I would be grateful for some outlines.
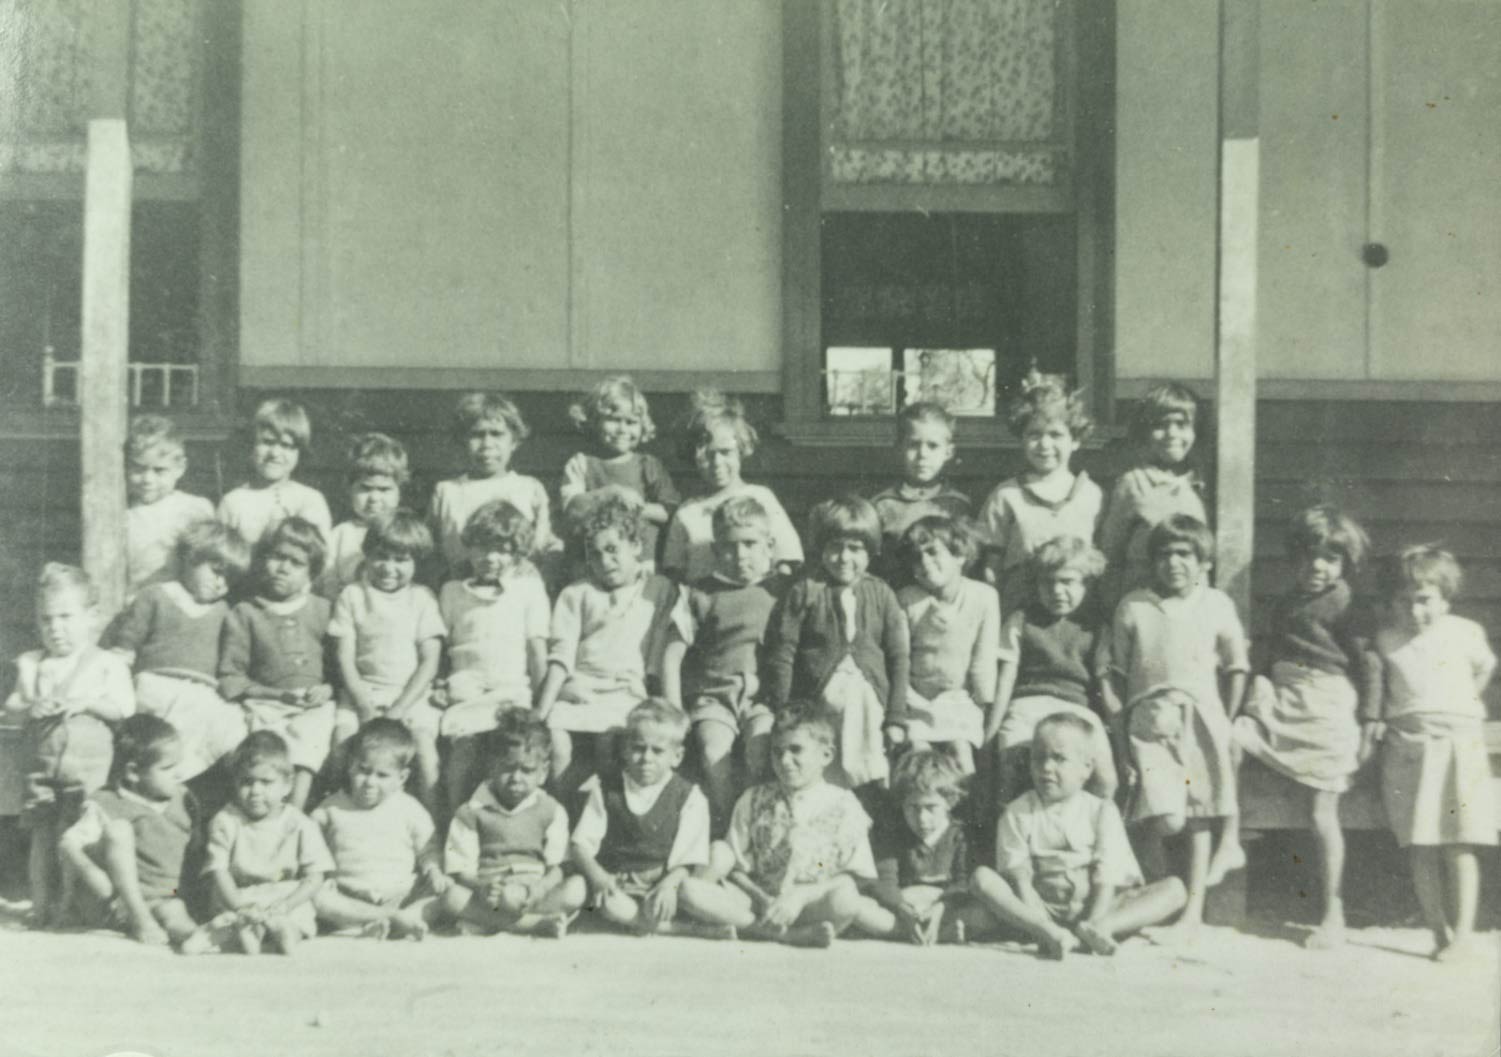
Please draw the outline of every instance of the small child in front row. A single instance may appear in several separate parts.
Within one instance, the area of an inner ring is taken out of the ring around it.
[[[879,557],[873,564],[873,571],[897,590],[911,582],[911,569],[903,563],[899,546],[908,528],[919,519],[930,517],[967,518],[971,512],[971,499],[946,481],[946,473],[955,461],[954,418],[941,404],[924,401],[904,406],[897,416],[896,452],[900,463],[901,481],[871,497],[882,526],[882,539]]]
[[[272,730],[285,739],[296,771],[291,800],[299,809],[306,803],[314,776],[322,766],[330,749],[335,717],[333,690],[326,675],[324,639],[330,618],[330,602],[311,593],[312,582],[321,571],[325,554],[322,536],[315,524],[293,516],[274,527],[257,546],[254,596],[235,605],[225,623],[219,657],[219,689],[224,699],[242,705],[250,731]]]
[[[972,881],[973,894],[1004,926],[1038,942],[1042,956],[1062,960],[1077,942],[1098,956],[1114,954],[1119,938],[1169,919],[1183,907],[1186,897],[1183,883],[1173,876],[1144,885],[1115,802],[1085,791],[1094,755],[1091,726],[1076,714],[1062,713],[1043,719],[1037,726],[1030,758],[1034,788],[1008,805],[997,830],[996,868],[978,867]]]
[[[189,526],[201,520],[214,517],[214,507],[207,498],[177,491],[177,485],[187,468],[185,445],[171,421],[163,416],[143,415],[131,419],[124,450],[128,506],[126,517],[127,598],[132,597],[148,585],[177,579],[181,571],[175,562],[180,537]]]
[[[415,741],[417,797],[431,810],[435,808],[439,777],[438,749],[439,713],[429,704],[429,694],[439,668],[445,629],[436,600],[429,589],[413,582],[418,566],[432,552],[432,538],[425,523],[409,510],[401,509],[368,527],[362,542],[365,558],[360,579],[341,589],[326,632],[334,640],[342,687],[337,701],[333,737],[337,747],[372,719],[382,715],[406,725]]]
[[[585,802],[572,835],[572,860],[579,873],[570,879],[576,898],[586,896],[608,922],[643,933],[691,935],[712,939],[736,939],[737,899],[722,885],[691,875],[709,864],[710,818],[707,800],[697,787],[674,772],[683,756],[688,720],[681,710],[661,699],[648,699],[629,713],[622,745],[622,767],[600,771],[584,785]]]
[[[1368,756],[1379,745],[1381,791],[1387,817],[1399,845],[1407,849],[1423,918],[1435,941],[1434,958],[1440,961],[1473,962],[1485,952],[1474,931],[1480,889],[1480,848],[1497,845],[1495,799],[1483,728],[1487,709],[1479,696],[1495,672],[1496,660],[1481,626],[1449,611],[1462,585],[1462,570],[1452,554],[1432,545],[1406,548],[1393,564],[1385,594],[1390,601],[1386,621],[1374,641],[1384,669],[1384,690],[1379,712],[1367,710],[1363,745]]]
[[[327,555],[324,569],[314,586],[317,593],[334,603],[345,586],[358,580],[361,566],[365,559],[363,544],[369,527],[391,516],[400,506],[402,488],[410,478],[407,451],[400,442],[382,433],[367,433],[356,437],[350,446],[348,474],[350,518],[333,527],[327,536]]]
[[[551,740],[546,725],[530,710],[515,707],[502,714],[493,738],[494,750],[490,777],[455,814],[448,830],[443,866],[453,883],[442,898],[445,910],[464,931],[529,933],[550,938],[561,938],[583,902],[579,886],[565,884],[562,868],[568,853],[568,821],[565,809],[541,788],[549,773]]]
[[[248,735],[231,760],[235,797],[210,822],[205,873],[210,877],[212,901],[216,914],[210,927],[234,932],[234,944],[245,954],[259,954],[264,947],[289,955],[302,940],[314,937],[317,931],[313,899],[335,866],[319,827],[287,798],[292,793],[294,768],[287,741],[271,730],[261,730]]]
[[[223,495],[217,510],[219,520],[233,528],[254,548],[263,536],[287,518],[302,518],[312,524],[324,538],[332,529],[332,519],[326,500],[321,492],[292,479],[292,475],[311,442],[311,424],[305,409],[299,404],[286,399],[267,399],[258,406],[250,427],[251,480]]]
[[[440,912],[437,900],[452,884],[442,871],[432,818],[422,804],[404,791],[418,747],[408,727],[392,717],[375,717],[363,725],[349,743],[345,788],[322,802],[310,815],[321,831],[335,864],[330,880],[314,896],[313,903],[319,923],[334,931],[356,929],[365,935],[383,939],[389,936],[423,939]]]

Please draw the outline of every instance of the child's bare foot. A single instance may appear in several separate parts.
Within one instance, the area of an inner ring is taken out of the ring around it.
[[[533,935],[543,938],[554,939],[561,939],[566,937],[570,920],[567,915],[557,914],[543,917],[533,930]]]
[[[811,925],[794,927],[786,930],[780,942],[791,946],[813,948],[829,948],[834,942],[837,934],[834,925],[829,922],[820,922]]]
[[[920,941],[923,946],[932,946],[937,944],[943,923],[943,916],[941,907],[935,908],[935,912],[922,922],[920,933]]]
[[[1304,940],[1304,949],[1315,950],[1333,950],[1343,946],[1345,939],[1345,923],[1342,907],[1327,912],[1323,921]]]
[[[1222,841],[1212,856],[1208,866],[1205,881],[1206,887],[1213,887],[1221,883],[1229,874],[1245,868],[1247,861],[1243,847],[1238,842],[1228,843]]]
[[[131,926],[130,933],[134,939],[143,944],[154,946],[170,946],[170,937],[164,928],[153,919],[149,919]]]
[[[1111,956],[1115,954],[1118,948],[1116,940],[1106,932],[1101,930],[1091,922],[1085,920],[1076,925],[1074,931],[1078,938],[1092,954],[1103,956]]]
[[[946,916],[943,920],[936,941],[943,944],[965,945],[968,941],[967,928],[962,918]]]
[[[290,956],[300,942],[301,937],[296,927],[289,921],[282,919],[268,923],[267,932],[268,946],[274,952]]]
[[[745,937],[752,940],[771,942],[784,942],[788,929],[784,926],[775,926],[761,922],[757,922],[744,930]]]
[[[667,935],[684,936],[717,941],[733,941],[739,938],[737,930],[734,925],[689,921],[674,921],[669,922],[655,930],[661,934]]]
[[[1065,959],[1074,940],[1074,935],[1065,929],[1056,928],[1046,938],[1039,941],[1039,956],[1045,959],[1061,961]]]
[[[1167,947],[1184,947],[1193,945],[1199,939],[1202,922],[1197,919],[1183,918],[1172,925],[1143,931],[1144,935],[1155,945]]]
[[[257,955],[261,953],[262,947],[263,926],[251,923],[243,923],[236,928],[235,933],[236,943],[242,953],[249,955]]]
[[[392,922],[388,919],[384,918],[364,923],[359,930],[359,935],[363,937],[383,941],[389,937],[392,931]]]
[[[1472,933],[1456,934],[1451,941],[1433,953],[1433,959],[1437,962],[1448,964],[1468,964],[1479,960],[1483,954],[1484,948],[1480,940]]]
[[[428,935],[429,927],[419,908],[410,908],[393,914],[389,922],[391,935],[417,942],[423,941]]]

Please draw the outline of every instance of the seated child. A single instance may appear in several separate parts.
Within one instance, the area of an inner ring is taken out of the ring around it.
[[[432,818],[422,804],[403,790],[418,748],[409,728],[393,718],[377,716],[363,725],[349,743],[345,788],[324,801],[311,814],[332,854],[333,874],[312,899],[319,923],[333,931],[354,929],[377,938],[392,936],[422,940],[441,909],[436,901],[451,885],[442,871]]]
[[[481,756],[485,735],[496,727],[498,714],[512,707],[530,708],[545,674],[551,608],[542,582],[525,557],[532,550],[533,526],[527,515],[506,500],[494,500],[478,507],[465,525],[462,540],[467,549],[469,577],[444,583],[439,596],[439,612],[449,635],[449,674],[444,685],[432,695],[434,707],[441,710],[439,730],[444,748],[443,778],[445,809],[449,814],[465,803],[488,774],[488,765]]]
[[[246,954],[259,954],[265,944],[278,953],[291,954],[300,941],[317,935],[313,899],[335,867],[319,827],[287,799],[292,790],[294,769],[287,741],[271,730],[252,732],[235,752],[231,764],[235,789],[233,801],[214,816],[209,828],[206,873],[211,879],[215,929],[232,929],[239,949]]]
[[[236,531],[211,518],[188,525],[177,542],[177,579],[151,584],[138,593],[106,633],[103,645],[132,657],[137,710],[163,718],[172,725],[180,741],[180,778],[187,780],[201,775],[234,750],[247,733],[243,710],[220,697],[217,678],[220,638],[230,608],[225,598],[249,568],[250,550]]]
[[[758,669],[761,649],[771,612],[789,584],[784,576],[772,572],[770,524],[765,509],[751,496],[738,496],[719,505],[714,514],[716,572],[680,592],[663,657],[663,693],[678,708],[687,703],[716,835],[722,836],[737,794],[733,753],[737,740],[743,744],[746,771],[754,782],[765,777],[767,743],[773,715],[762,700]]]
[[[359,580],[344,587],[337,598],[327,632],[334,641],[342,685],[335,714],[334,743],[340,745],[374,717],[383,716],[402,722],[411,732],[416,748],[416,785],[419,798],[432,810],[439,778],[438,749],[439,713],[429,705],[429,694],[440,664],[445,630],[437,601],[426,587],[412,583],[417,567],[432,550],[431,536],[423,520],[404,508],[369,526],[362,544],[366,556]]]
[[[899,544],[910,582],[897,593],[909,628],[911,651],[907,738],[915,749],[936,745],[951,756],[965,775],[974,772],[973,750],[982,744],[983,719],[996,694],[998,637],[1000,630],[1000,604],[994,587],[963,576],[963,569],[976,553],[970,533],[948,517],[932,516],[911,523]]]
[[[323,540],[315,524],[294,516],[275,526],[256,549],[254,596],[235,605],[224,624],[218,669],[220,694],[228,701],[241,704],[250,730],[272,730],[285,738],[296,774],[291,801],[299,809],[306,803],[314,774],[321,768],[330,749],[334,720],[333,690],[326,677],[324,639],[330,617],[330,603],[311,593],[311,581],[321,572],[324,555]]]
[[[563,807],[541,788],[549,769],[550,738],[545,724],[530,710],[515,707],[502,714],[493,738],[491,776],[454,815],[445,844],[443,869],[453,882],[442,897],[445,910],[464,929],[491,935],[505,930],[561,939],[583,902],[579,886],[565,884],[562,868],[568,849],[568,819]]]
[[[583,786],[584,805],[572,836],[572,860],[579,873],[570,879],[576,898],[587,897],[609,922],[645,933],[683,934],[715,939],[735,939],[736,932],[730,921],[738,917],[736,901],[724,886],[689,875],[692,870],[707,867],[709,860],[709,814],[707,801],[697,787],[674,772],[683,755],[688,719],[678,708],[660,699],[648,699],[630,712],[623,741],[623,769],[610,769],[594,776]]]
[[[180,538],[189,525],[214,516],[213,504],[206,498],[175,490],[187,467],[184,443],[169,419],[155,415],[140,415],[131,420],[124,449],[128,507],[126,517],[127,597],[133,597],[148,584],[174,580],[180,572],[174,563]]]
[[[1037,723],[1030,760],[1034,787],[1007,806],[997,833],[997,868],[978,867],[972,881],[973,894],[1004,926],[1038,942],[1042,956],[1061,960],[1077,942],[1096,955],[1112,955],[1120,938],[1169,918],[1185,905],[1183,882],[1173,876],[1144,885],[1115,803],[1085,791],[1094,753],[1092,727],[1075,713],[1058,713]]]
[[[145,713],[125,719],[118,727],[111,785],[91,795],[79,819],[61,838],[63,869],[75,878],[73,888],[84,924],[122,929],[141,942],[156,945],[172,944],[183,954],[203,953],[214,946],[209,932],[197,925],[180,893],[189,885],[193,852],[201,851],[202,825],[195,802],[179,781],[180,742],[169,722]]]
[[[250,427],[252,480],[228,492],[220,502],[217,514],[220,521],[233,528],[254,548],[265,534],[286,519],[295,517],[309,521],[325,539],[333,525],[325,497],[317,490],[293,480],[292,475],[311,441],[311,426],[305,408],[287,399],[267,399],[258,406]]]
[[[715,842],[708,880],[729,874],[737,912],[731,921],[745,937],[811,947],[828,947],[855,919],[862,906],[856,881],[874,881],[876,873],[868,837],[870,819],[852,792],[824,782],[824,771],[835,761],[835,719],[821,708],[797,705],[779,712],[772,734],[771,761],[776,780],[747,789],[735,806],[727,843]]]
[[[333,527],[327,537],[327,556],[324,569],[314,586],[317,593],[334,603],[344,587],[358,580],[361,566],[365,559],[364,541],[369,527],[392,515],[400,505],[402,488],[410,478],[407,451],[400,442],[382,433],[366,433],[355,438],[350,448],[348,473],[350,518]]]
[[[900,462],[901,481],[871,498],[881,523],[882,535],[880,554],[871,568],[896,590],[910,583],[911,571],[901,560],[900,544],[908,528],[919,519],[931,517],[966,518],[971,514],[971,498],[949,485],[944,476],[955,459],[954,433],[955,419],[941,404],[923,401],[907,405],[898,413],[896,449]]]
[[[35,598],[37,626],[44,649],[25,652],[15,659],[16,683],[5,703],[5,711],[24,717],[25,785],[21,823],[31,831],[29,861],[32,925],[43,928],[54,925],[67,902],[67,890],[58,901],[60,876],[57,852],[60,835],[77,817],[85,797],[104,786],[110,774],[113,749],[110,725],[134,713],[134,697],[125,660],[95,644],[99,631],[98,591],[86,572],[76,567],[48,562],[39,576]]]

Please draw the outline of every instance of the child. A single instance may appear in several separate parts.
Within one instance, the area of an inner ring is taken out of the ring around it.
[[[178,579],[150,585],[139,593],[107,631],[103,645],[131,656],[137,709],[169,721],[179,738],[180,757],[179,776],[185,781],[203,774],[232,752],[247,733],[242,710],[219,696],[217,679],[220,638],[230,608],[225,598],[249,569],[250,549],[236,531],[211,518],[191,524],[178,539],[176,566]]]
[[[91,795],[79,820],[64,834],[61,843],[64,870],[75,877],[85,923],[122,929],[144,944],[173,945],[183,954],[204,953],[215,945],[209,931],[198,927],[180,893],[190,875],[192,852],[201,849],[201,822],[195,801],[182,785],[178,767],[183,749],[171,724],[151,714],[137,714],[124,720],[118,728],[111,785]]]
[[[541,788],[549,770],[549,733],[544,723],[530,710],[515,707],[504,712],[494,736],[495,749],[490,778],[453,817],[444,852],[444,870],[454,881],[443,896],[444,908],[462,927],[490,935],[504,930],[561,939],[582,903],[581,886],[565,884],[562,869],[568,846],[567,816],[562,806]]]
[[[1074,712],[1044,718],[1036,727],[1030,759],[1034,788],[1010,804],[1000,822],[997,837],[997,868],[978,867],[971,883],[974,896],[1005,925],[1036,941],[1044,958],[1062,959],[1077,942],[1096,955],[1113,955],[1119,938],[1168,919],[1185,905],[1183,882],[1173,876],[1144,885],[1114,801],[1085,792],[1094,754],[1092,727]]]
[[[412,583],[417,567],[434,549],[428,527],[412,511],[401,509],[369,526],[362,543],[365,557],[361,579],[342,588],[326,631],[334,641],[342,686],[335,713],[334,745],[341,744],[377,715],[404,723],[414,739],[418,797],[432,810],[439,777],[438,749],[439,713],[429,705],[429,694],[439,667],[445,628],[436,599],[426,587]]]
[[[310,444],[311,426],[306,411],[301,405],[286,399],[267,399],[258,406],[251,425],[252,480],[228,492],[219,503],[218,519],[233,528],[254,548],[264,535],[287,518],[296,517],[309,521],[325,539],[331,530],[332,520],[326,501],[321,493],[292,479],[292,475]]]
[[[762,699],[758,669],[765,632],[774,607],[788,586],[786,578],[771,571],[770,520],[764,507],[752,496],[736,496],[719,505],[713,516],[716,571],[680,593],[663,658],[663,696],[680,708],[687,702],[717,838],[722,835],[737,796],[733,753],[737,740],[743,743],[746,771],[755,781],[764,777],[772,715]]]
[[[1003,482],[991,493],[981,510],[980,523],[987,537],[988,571],[999,591],[1004,618],[1025,607],[1035,593],[1026,576],[1030,554],[1044,542],[1063,535],[1092,540],[1099,520],[1103,496],[1098,486],[1082,470],[1076,474],[1070,468],[1071,458],[1091,433],[1093,424],[1080,393],[1068,391],[1062,378],[1041,375],[1035,369],[1022,382],[1022,394],[1010,411],[1008,427],[1021,440],[1027,468],[1022,475]]]
[[[330,603],[311,593],[311,583],[322,570],[324,555],[323,540],[315,524],[293,516],[276,525],[258,546],[255,566],[255,596],[233,606],[223,630],[218,668],[220,692],[224,699],[242,705],[250,731],[271,730],[285,738],[295,774],[291,801],[299,809],[306,803],[313,779],[329,753],[335,717],[333,690],[326,678],[324,640],[330,617]]]
[[[689,721],[680,709],[660,699],[649,699],[633,709],[627,720],[623,749],[623,770],[610,769],[591,778],[581,790],[586,798],[572,837],[572,860],[580,875],[571,879],[577,899],[586,881],[590,901],[610,923],[643,933],[683,934],[715,939],[735,939],[738,902],[723,886],[689,874],[709,866],[709,815],[708,803],[696,786],[674,773],[682,758]],[[695,921],[679,920],[679,910]]]
[[[217,928],[232,928],[237,946],[245,954],[259,954],[264,945],[281,954],[291,954],[298,943],[317,935],[313,899],[335,867],[319,827],[287,799],[293,788],[294,769],[287,741],[271,730],[260,730],[250,734],[236,750],[231,763],[235,789],[233,801],[214,816],[209,828],[206,874],[211,878],[211,896],[217,915],[212,924]]]
[[[530,433],[515,403],[499,393],[474,392],[461,397],[456,410],[456,434],[466,449],[467,467],[464,475],[437,483],[432,499],[430,521],[448,579],[461,579],[467,572],[468,549],[463,539],[464,528],[475,511],[488,502],[504,500],[526,515],[532,527],[532,552],[523,556],[537,562],[547,572],[560,545],[552,533],[548,493],[539,480],[511,470],[512,457]]]
[[[621,497],[612,497],[599,504],[579,529],[590,577],[570,585],[560,593],[554,611],[547,659],[548,669],[536,706],[552,731],[554,776],[560,790],[569,791],[581,786],[583,775],[569,771],[573,760],[573,734],[583,734],[595,741],[594,766],[608,758],[595,736],[620,727],[633,707],[647,696],[646,678],[659,675],[667,626],[677,591],[671,581],[642,569],[641,521],[637,507]]]
[[[756,499],[767,513],[770,524],[773,562],[786,573],[804,558],[797,532],[773,493],[764,486],[748,484],[741,479],[741,464],[754,453],[759,439],[740,402],[709,389],[696,393],[684,429],[683,452],[694,460],[706,493],[685,501],[675,512],[668,527],[662,558],[663,569],[682,583],[694,583],[714,571],[712,516],[716,507],[734,496],[748,495]]]
[[[1462,583],[1462,571],[1451,553],[1429,545],[1404,549],[1394,564],[1387,594],[1391,601],[1386,625],[1378,631],[1374,643],[1384,668],[1384,693],[1379,712],[1367,705],[1364,739],[1367,754],[1379,744],[1382,800],[1398,844],[1407,848],[1424,920],[1434,937],[1436,960],[1467,962],[1484,953],[1474,930],[1480,887],[1479,848],[1498,843],[1490,767],[1482,727],[1487,713],[1479,695],[1492,677],[1496,663],[1482,627],[1449,611]]]
[[[149,584],[173,580],[179,571],[172,565],[179,539],[188,526],[214,515],[213,505],[205,498],[176,491],[176,487],[187,468],[185,446],[169,418],[144,414],[131,420],[124,449],[128,505],[126,531],[127,597],[132,597]]]
[[[1360,526],[1333,506],[1315,506],[1293,517],[1287,536],[1288,551],[1295,563],[1296,581],[1277,607],[1271,620],[1269,679],[1258,676],[1233,727],[1236,747],[1307,791],[1308,808],[1320,854],[1324,914],[1319,927],[1306,938],[1305,946],[1325,950],[1343,943],[1344,925],[1341,884],[1344,861],[1344,840],[1338,805],[1359,765],[1360,732],[1357,714],[1359,699],[1373,699],[1380,691],[1371,681],[1373,665],[1367,663],[1368,639],[1357,626],[1349,581],[1362,562],[1369,543]],[[1224,842],[1238,839],[1233,817],[1227,821]]]
[[[901,481],[875,495],[872,501],[882,524],[882,547],[874,571],[896,589],[910,583],[911,569],[901,561],[900,543],[908,527],[920,518],[936,516],[963,518],[970,516],[971,502],[968,496],[950,486],[945,479],[946,472],[955,461],[954,418],[942,405],[931,402],[918,402],[904,406],[897,418],[896,450],[900,460]]]
[[[1137,780],[1129,805],[1128,820],[1147,823],[1146,844],[1153,877],[1165,872],[1161,841],[1186,833],[1188,844],[1187,900],[1182,917],[1165,939],[1192,939],[1202,921],[1205,890],[1245,861],[1238,843],[1221,842],[1212,858],[1211,822],[1237,814],[1235,781],[1230,759],[1230,720],[1243,697],[1249,668],[1246,641],[1233,601],[1205,583],[1213,561],[1214,538],[1205,523],[1177,513],[1158,523],[1150,533],[1147,550],[1154,564],[1154,587],[1130,592],[1116,610],[1101,662],[1110,670],[1103,697],[1121,744],[1121,758],[1129,759]]]
[[[660,534],[681,499],[667,470],[656,456],[639,450],[655,436],[655,429],[645,396],[628,376],[618,375],[603,379],[570,408],[570,417],[589,440],[591,450],[575,454],[564,466],[560,497],[565,509],[577,499],[598,497],[599,493],[623,492],[642,503],[644,563],[655,569]]]
[[[893,799],[900,813],[877,833],[875,857],[877,881],[870,890],[874,899],[863,901],[858,927],[878,937],[901,939],[925,946],[940,942],[965,943],[970,936],[995,926],[994,918],[969,896],[969,881],[975,867],[963,828],[952,814],[963,797],[963,776],[951,757],[941,752],[915,750],[902,757],[893,776]]]
[[[331,878],[312,899],[319,923],[332,930],[359,930],[362,934],[382,939],[389,936],[424,939],[440,908],[436,901],[451,884],[442,872],[432,818],[422,804],[404,791],[418,747],[408,727],[389,717],[375,717],[361,727],[350,744],[345,788],[324,801],[310,816],[322,832],[335,864]]]
[[[452,812],[465,803],[488,773],[481,754],[485,734],[495,728],[498,714],[510,707],[530,707],[545,677],[551,608],[542,581],[530,571],[526,556],[532,548],[533,526],[527,515],[505,500],[494,500],[479,507],[469,518],[462,536],[471,576],[444,584],[439,597],[439,612],[449,634],[450,675],[431,700],[442,711],[439,729],[445,750],[443,778],[446,811]]]
[[[392,515],[400,505],[402,488],[410,478],[406,448],[398,441],[382,433],[366,433],[355,438],[350,448],[348,477],[351,518],[335,526],[328,535],[325,568],[316,585],[317,593],[334,603],[345,586],[358,580],[360,567],[365,558],[363,543],[370,526]]]
[[[1198,399],[1190,389],[1175,383],[1167,383],[1151,389],[1140,401],[1130,428],[1130,439],[1138,450],[1137,464],[1118,477],[1099,529],[1100,546],[1107,559],[1108,577],[1102,585],[1102,601],[1111,608],[1128,592],[1151,585],[1153,560],[1147,551],[1150,530],[1170,515],[1181,514],[1208,523],[1208,517],[1202,496],[1204,485],[1190,458],[1196,439]]]
[[[748,938],[772,940],[797,946],[826,947],[854,921],[862,905],[856,882],[874,880],[875,869],[868,838],[870,819],[851,792],[824,782],[824,772],[835,759],[835,720],[820,709],[800,705],[779,712],[772,734],[772,765],[776,780],[747,789],[735,806],[727,843],[715,843],[710,879],[729,873],[737,915],[730,921]]]
[[[928,516],[911,523],[901,539],[900,550],[912,582],[897,593],[910,631],[911,655],[907,736],[914,749],[934,745],[951,755],[964,775],[974,772],[973,749],[982,744],[983,711],[995,700],[1000,609],[996,589],[963,575],[964,566],[976,555],[973,540],[961,525],[944,516]]]
[[[1109,736],[1093,708],[1099,696],[1102,669],[1099,628],[1087,595],[1104,570],[1104,557],[1083,538],[1064,536],[1046,542],[1032,554],[1026,580],[1033,592],[1031,601],[1004,620],[1001,633],[999,689],[986,723],[985,744],[994,744],[996,809],[1001,808],[1027,790],[1030,776],[1028,755],[1038,721],[1061,711],[1075,714],[1091,726],[1094,750],[1088,791],[1106,799],[1112,799],[1119,784]]]
[[[883,734],[895,745],[904,741],[909,716],[905,705],[910,672],[910,644],[906,619],[894,592],[884,582],[866,574],[871,559],[879,547],[880,523],[872,504],[856,495],[818,503],[810,514],[810,539],[818,564],[791,587],[774,612],[768,628],[765,671],[768,705],[777,712],[793,700],[814,700],[829,708],[839,719],[835,779],[854,788],[870,784],[883,785],[889,773]]]
[[[96,645],[99,623],[97,588],[81,568],[50,562],[44,566],[37,583],[36,604],[37,627],[44,649],[25,652],[16,659],[16,685],[4,704],[7,712],[24,716],[25,788],[21,821],[31,831],[29,865],[33,925],[44,929],[55,924],[67,898],[57,902],[59,876],[57,852],[60,835],[76,819],[84,798],[104,785],[109,776],[113,749],[110,725],[135,712],[129,670],[123,658]]]

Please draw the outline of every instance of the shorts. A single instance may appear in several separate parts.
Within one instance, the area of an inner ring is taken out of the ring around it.
[[[107,724],[91,714],[80,713],[72,715],[28,722],[25,729],[27,764],[22,812],[23,825],[33,826],[58,820],[67,825],[76,820],[88,795],[106,785],[113,757],[113,735]]]
[[[461,738],[486,733],[496,728],[498,713],[509,707],[531,707],[531,688],[525,679],[503,685],[492,680],[481,670],[467,669],[450,674],[447,684],[448,705],[443,710],[431,709],[438,717],[439,733],[445,738]],[[497,698],[487,703],[480,702],[481,697],[496,693]]]
[[[331,749],[336,709],[332,700],[314,708],[303,708],[274,700],[250,697],[242,702],[249,731],[270,730],[282,736],[288,744],[290,760],[294,767],[314,772],[321,768]]]
[[[400,719],[416,740],[434,742],[438,735],[443,713],[433,707],[425,700],[418,700]],[[360,725],[357,713],[345,693],[340,692],[334,723],[334,744],[339,745],[346,741],[358,731]],[[378,716],[385,716],[388,707],[400,693],[400,688],[371,687]]]
[[[546,867],[539,861],[527,861],[498,866],[487,867],[482,864],[479,869],[478,877],[481,893],[496,881],[506,885],[517,885],[524,888],[528,902],[534,897],[546,873]]]
[[[401,909],[434,894],[423,879],[415,874],[405,888],[383,892],[343,879],[328,878],[323,887],[324,892],[336,892],[344,896],[388,910]]]
[[[667,873],[665,865],[642,870],[614,872],[612,875],[621,891],[634,898],[640,899],[647,895],[652,889]]]
[[[624,726],[628,714],[647,697],[646,690],[639,677],[598,675],[574,670],[568,677],[546,722],[550,729],[582,733],[602,733]]]
[[[691,723],[717,723],[730,729],[738,736],[751,737],[769,733],[775,715],[759,698],[759,683],[754,673],[741,673],[724,677],[713,684],[702,687],[690,698],[687,710]]]

